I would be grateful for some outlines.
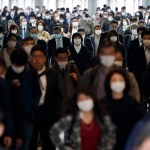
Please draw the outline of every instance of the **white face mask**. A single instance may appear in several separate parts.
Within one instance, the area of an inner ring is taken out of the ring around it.
[[[107,17],[108,19],[108,15],[107,15],[102,16],[106,19]]]
[[[14,41],[8,41],[7,45],[8,45],[9,48],[15,48],[16,46],[16,42]]]
[[[74,22],[72,23],[73,27],[78,27],[79,22],[78,24],[78,22]]]
[[[118,36],[111,36],[110,39],[112,42],[116,42],[118,38],[116,37]]]
[[[127,22],[123,22],[123,25],[126,26],[128,25]]]
[[[11,33],[16,34],[17,34],[17,30],[11,30]]]
[[[79,45],[77,44],[81,44],[81,39],[74,39],[74,44]]]
[[[52,16],[48,15],[44,17],[47,19],[51,19],[51,17]]]
[[[121,61],[117,61],[117,59],[114,63],[114,65],[121,67],[123,66],[123,62]]]
[[[27,25],[27,22],[22,22],[22,25],[25,26]]]
[[[95,34],[98,35],[99,35],[103,32],[100,30],[95,30]]]
[[[4,36],[1,32],[0,34],[0,39]]]
[[[55,20],[57,21],[61,18],[58,16],[54,18],[56,19]]]
[[[27,54],[30,55],[31,50],[33,47],[33,45],[26,45],[28,46],[24,46],[24,49]]]
[[[102,65],[106,67],[110,67],[113,66],[115,60],[115,56],[113,55],[106,56],[108,55],[104,56],[106,55],[101,55],[100,57],[100,61]]]
[[[113,21],[113,18],[109,17],[108,20],[109,22]]]
[[[12,65],[12,68],[14,72],[18,73],[18,74],[23,72],[25,70],[25,66],[19,67],[15,67],[17,66]]]
[[[116,93],[120,93],[124,91],[125,87],[125,82],[121,81],[114,81],[116,82],[112,82],[111,85],[111,90]]]
[[[66,68],[66,66],[68,63],[68,61],[61,61],[63,62],[58,62],[58,64],[61,70]]]
[[[150,40],[143,40],[143,44],[147,47],[149,48],[150,46]]]
[[[31,19],[30,21],[31,23],[35,23],[37,21],[35,19]]]
[[[44,27],[40,25],[39,24],[38,29],[39,31],[43,31],[43,29]]]
[[[61,20],[58,21],[61,23],[63,23],[65,21],[61,19]]]
[[[86,100],[80,101],[77,103],[79,110],[84,112],[91,111],[94,107],[94,103],[92,99],[88,99]]]
[[[136,29],[133,29],[132,32],[133,35],[137,35],[138,34]]]

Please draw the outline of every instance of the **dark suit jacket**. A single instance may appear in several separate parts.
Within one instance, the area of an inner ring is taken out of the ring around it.
[[[85,70],[89,67],[90,59],[91,58],[90,54],[85,46],[82,45],[80,52],[77,54],[76,49],[75,51],[74,45],[71,45],[69,49],[70,50],[72,59],[74,60],[76,64],[79,69],[80,74],[82,75]]]
[[[143,46],[140,47],[140,48],[136,50],[136,53],[134,53],[134,57],[132,57],[131,64],[130,68],[128,69],[132,72],[133,72],[136,78],[139,85],[139,87],[142,93],[142,81],[144,72],[147,66],[146,58],[145,55],[145,51]]]
[[[92,58],[94,55],[94,49],[91,39],[87,37],[85,37],[84,40],[84,46],[86,46],[88,50],[91,55]]]
[[[54,56],[56,49],[56,43],[55,38],[48,41],[48,57],[49,59],[52,58],[52,63],[54,63]],[[63,43],[63,48],[64,48],[68,49],[70,45],[70,39],[65,37],[62,37]]]

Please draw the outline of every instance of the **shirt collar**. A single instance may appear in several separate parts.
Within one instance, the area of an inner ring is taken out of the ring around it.
[[[46,70],[46,67],[44,65],[43,67],[39,72],[38,70],[38,75],[39,75]]]

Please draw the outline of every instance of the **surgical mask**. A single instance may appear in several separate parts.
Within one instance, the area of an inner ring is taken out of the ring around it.
[[[77,103],[79,110],[84,112],[91,111],[94,107],[94,103],[92,99],[86,99],[88,100],[84,100],[77,102]]]
[[[2,17],[2,20],[5,21],[6,19],[6,17]]]
[[[41,14],[38,14],[37,17],[41,17]]]
[[[54,37],[57,39],[59,39],[63,36],[60,34],[54,34]]]
[[[17,66],[12,65],[12,68],[14,72],[18,73],[18,74],[23,72],[25,70],[25,66],[19,67],[15,67]]]
[[[146,39],[148,40],[143,40],[143,43],[146,47],[150,47],[150,40]]]
[[[136,29],[133,29],[132,32],[133,35],[137,35],[138,34]]]
[[[136,13],[136,16],[139,16],[140,14],[141,13]]]
[[[95,30],[95,34],[98,35],[99,35],[103,32],[100,30]]]
[[[124,16],[126,15],[126,12],[122,12],[121,15]]]
[[[116,32],[118,28],[111,28],[110,26],[110,31],[115,30]]]
[[[58,16],[56,18],[55,16],[55,21],[57,21],[61,18]]]
[[[110,22],[114,20],[113,18],[109,17],[108,20]]]
[[[39,10],[39,8],[35,8],[35,11],[38,12]]]
[[[120,93],[124,91],[125,87],[125,82],[123,81],[116,81],[112,82],[110,86],[112,91],[116,93]]]
[[[38,29],[39,31],[43,31],[43,29],[44,27],[40,25],[39,24]]]
[[[116,42],[118,38],[116,37],[118,36],[111,36],[110,39],[112,42]]]
[[[129,24],[127,22],[123,22],[123,25],[126,26]]]
[[[102,65],[106,67],[110,67],[113,66],[115,60],[115,56],[113,55],[101,55],[100,57],[100,61]]]
[[[27,25],[27,22],[22,22],[22,25],[25,26]]]
[[[61,69],[65,69],[67,64],[68,64],[68,61],[61,61],[63,62],[58,62],[58,64],[60,68]]]
[[[62,22],[63,24],[64,20],[59,20],[61,24]]]
[[[107,17],[108,19],[108,15],[107,15],[102,16],[106,19]]]
[[[31,37],[35,39],[38,39],[38,34],[30,34]]]
[[[47,19],[51,19],[51,17],[52,16],[48,15],[44,17]]]
[[[31,23],[35,23],[36,20],[35,19],[31,19],[30,21]]]
[[[26,45],[28,46],[24,46],[24,49],[27,54],[30,55],[31,50],[33,47],[33,45]]]
[[[72,23],[73,27],[78,27],[79,23],[78,22],[74,22]]]
[[[74,44],[78,45],[81,44],[81,39],[74,39]]]
[[[14,41],[8,41],[8,44],[7,44],[9,48],[15,48],[16,46],[16,42]]]
[[[16,30],[11,30],[11,33],[16,34],[17,34],[18,31]]]
[[[123,66],[123,62],[118,60],[117,62],[117,59],[114,63],[114,65],[121,67]]]

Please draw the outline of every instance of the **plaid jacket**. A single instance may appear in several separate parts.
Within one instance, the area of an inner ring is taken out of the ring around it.
[[[60,121],[55,124],[54,125],[50,131],[50,136],[55,146],[60,150],[79,150],[81,149],[81,145],[80,128],[80,115],[78,114],[76,121],[74,125],[72,134],[70,138],[70,142],[72,147],[75,147],[73,148],[67,147],[64,143],[67,141],[63,142],[60,137],[59,138],[60,133],[64,132],[64,134],[66,133],[71,123],[72,117],[73,116],[66,116],[66,117],[61,119]],[[102,134],[101,141],[100,141],[98,150],[113,150],[113,148],[116,142],[116,135],[115,133],[116,129],[114,125],[113,125],[109,116],[106,116],[103,118],[104,120],[103,126],[99,121],[100,126],[102,130]]]

